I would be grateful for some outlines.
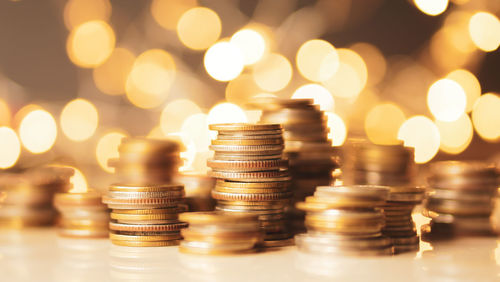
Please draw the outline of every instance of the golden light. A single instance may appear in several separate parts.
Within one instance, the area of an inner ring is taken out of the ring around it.
[[[16,132],[12,129],[8,127],[2,126],[0,129],[0,169],[6,169],[14,166],[19,158],[21,151],[21,145]]]
[[[244,67],[244,60],[243,55],[239,49],[234,44],[227,42],[219,42],[210,47],[205,54],[204,59],[204,65],[207,72],[210,76],[217,80],[222,81],[228,81],[233,79],[237,77],[242,71]]]
[[[428,118],[424,116],[413,116],[404,122],[400,128],[398,134],[398,139],[403,141],[405,146],[413,147],[415,151],[415,163],[425,163],[431,160],[436,155],[439,150],[440,144],[440,135],[437,126]]]
[[[254,64],[260,60],[263,56],[267,48],[265,40],[263,36],[257,31],[249,28],[245,28],[237,32],[231,37],[230,42],[239,48],[243,55],[245,65],[250,65]]]
[[[445,121],[449,122],[457,120],[465,111],[466,107],[466,94],[462,87],[454,81],[450,79],[440,79],[431,85],[427,94],[427,104],[431,113],[432,113],[437,120]]]
[[[72,185],[72,189],[69,190],[69,193],[84,193],[88,191],[88,186],[86,178],[82,172],[79,169],[72,167],[74,170],[74,175],[70,178],[70,182]]]
[[[159,127],[159,125],[152,128],[147,135],[148,138],[159,139],[165,139],[167,137],[163,132],[160,125]]]
[[[177,24],[177,34],[181,42],[188,48],[196,50],[202,50],[206,49],[216,42],[220,36],[222,27],[221,25],[221,21],[217,13],[210,9],[205,7],[195,7],[187,11],[182,15]]]
[[[455,121],[449,122],[439,121],[439,120],[435,122],[440,134],[441,139],[440,148],[442,151],[451,154],[458,154],[464,151],[469,145],[472,140],[473,136],[473,128],[472,123],[468,115],[464,113],[460,118]]]
[[[500,97],[497,95],[492,93],[488,93],[479,97],[476,102],[473,108],[472,115],[472,121],[475,129],[479,136],[486,140],[491,141],[497,141],[500,137]]]
[[[332,141],[332,146],[340,146],[344,143],[347,136],[347,128],[342,118],[336,114],[332,112],[324,112],[327,117],[327,125],[330,131],[328,134],[328,138]]]
[[[183,1],[175,0],[153,0],[150,7],[151,13],[155,21],[161,26],[166,29],[171,30],[176,29],[177,24],[182,15],[188,10],[197,6],[197,0],[181,0]]]
[[[83,23],[89,21],[94,20],[98,20],[107,21],[110,17],[112,8],[111,3],[107,0],[70,0],[65,3],[63,15],[66,27],[70,30]]]
[[[482,50],[486,52],[490,52],[495,50],[499,48],[500,42],[500,20],[494,15],[490,13],[486,12],[477,12],[470,18],[469,25],[469,34],[472,40],[477,47]]]
[[[18,128],[23,119],[30,113],[33,111],[38,110],[42,110],[44,109],[40,106],[35,104],[29,104],[25,106],[24,106],[19,110],[18,110],[14,116],[13,123],[12,121],[13,128]]]
[[[11,116],[12,114],[8,105],[3,99],[0,99],[0,126],[9,126],[11,122]]]
[[[291,63],[283,55],[275,53],[269,54],[253,67],[253,78],[258,86],[263,90],[273,92],[279,91],[286,87],[289,83],[292,77],[293,72]]]
[[[190,116],[186,118],[181,127],[181,137],[184,143],[188,149],[191,148],[191,153],[194,149],[196,152],[205,152],[209,150],[210,141],[211,139],[210,132],[208,129],[207,115],[202,113],[198,113]]]
[[[366,85],[368,77],[368,73],[366,65],[362,57],[350,49],[341,48],[336,50],[339,56],[340,62],[339,68],[333,77],[323,82],[324,86],[336,97],[355,99]]]
[[[136,106],[142,108],[153,108],[162,104],[167,98],[171,85],[175,79],[176,71],[176,65],[172,56],[166,51],[159,49],[150,49],[138,56],[134,63],[126,82],[126,95],[130,102]]]
[[[334,76],[339,67],[339,56],[334,46],[325,40],[313,39],[315,40],[310,40],[302,44],[299,49],[296,56],[296,62],[298,70],[305,78],[315,82],[322,82]]]
[[[180,132],[182,125],[186,118],[195,114],[201,113],[201,110],[197,104],[190,100],[184,99],[178,99],[168,103],[163,110],[160,117],[160,128],[164,135],[171,133]]]
[[[110,56],[115,46],[115,35],[113,30],[106,22],[98,20],[86,22],[74,28],[68,37],[66,46],[68,55],[71,61],[78,66],[86,68],[92,68],[100,65]]]
[[[367,136],[370,141],[376,144],[385,145],[392,145],[399,144],[398,135],[399,129],[406,119],[404,114],[400,107],[392,103],[384,103],[377,105],[370,110],[366,116],[364,123],[364,128]]]
[[[110,95],[120,95],[125,93],[125,87],[127,79],[135,60],[134,54],[127,49],[123,48],[116,48],[105,62],[93,70],[93,78],[97,88],[104,93]]]
[[[375,85],[381,81],[384,77],[387,69],[387,63],[384,56],[380,50],[374,45],[367,43],[361,42],[353,45],[349,48],[360,55],[366,64],[368,76],[368,85]]]
[[[447,0],[414,0],[413,2],[418,9],[425,14],[432,16],[436,16],[442,13],[447,9],[449,1]]]
[[[57,135],[57,128],[56,121],[50,113],[44,110],[39,109],[31,112],[26,115],[21,122],[19,128],[19,136],[24,147],[29,151],[36,154],[42,153],[48,151],[55,143]]]
[[[99,140],[97,144],[96,151],[96,158],[99,165],[103,170],[110,173],[114,173],[114,168],[109,166],[108,165],[108,160],[112,158],[116,158],[120,156],[119,155],[118,148],[121,142],[122,138],[129,136],[125,133],[117,131],[112,131],[102,136]]]
[[[230,103],[221,103],[214,106],[209,112],[207,116],[207,124],[233,123],[245,123],[249,121],[245,113],[245,111],[238,106],[234,104]]]
[[[71,101],[63,108],[60,118],[61,128],[63,132],[70,140],[77,141],[83,141],[91,137],[94,133],[98,124],[98,113],[96,107],[92,103],[87,100],[78,98]]]
[[[475,102],[481,94],[481,86],[478,80],[475,75],[468,71],[463,69],[458,69],[449,73],[446,78],[450,79],[458,83],[462,88],[465,92],[466,96],[466,112],[471,112]]]
[[[334,107],[334,99],[331,93],[324,87],[318,84],[307,84],[298,88],[293,94],[291,98],[294,99],[314,99],[314,104],[319,105],[321,110],[326,111],[333,111]]]
[[[227,101],[238,105],[243,105],[249,102],[252,98],[254,96],[262,92],[253,79],[252,75],[248,74],[243,74],[232,80],[227,84],[225,92],[225,96]]]

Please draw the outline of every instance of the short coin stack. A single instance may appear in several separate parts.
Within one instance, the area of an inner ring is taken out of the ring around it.
[[[289,202],[291,195],[289,188],[290,179],[287,160],[282,159],[283,144],[282,131],[280,124],[219,124],[217,125],[210,125],[210,129],[218,131],[217,139],[212,141],[211,149],[215,151],[214,158],[209,160],[207,164],[211,169],[208,175],[218,179],[211,196],[217,200],[216,209],[223,211],[259,215],[261,226],[265,232],[263,245],[271,247],[292,244],[291,236],[287,229],[284,211]]]
[[[189,227],[181,231],[184,238],[180,245],[179,250],[184,253],[205,254],[217,255],[218,254],[225,254],[248,253],[256,250],[256,246],[262,241],[262,233],[257,215],[248,215],[220,212],[193,212],[180,214],[180,220],[188,223]]]
[[[481,162],[470,161],[466,162],[452,161],[435,162],[429,166],[429,176],[427,180],[429,187],[429,194],[426,204],[426,209],[423,214],[432,218],[431,225],[432,231],[437,233],[466,234],[492,234],[492,227],[490,221],[490,216],[493,210],[499,184],[499,174],[495,166]]]
[[[414,172],[414,152],[413,148],[403,146],[402,144],[398,145],[377,145],[362,139],[349,139],[344,148],[344,160],[342,172],[344,184],[362,184],[392,186],[405,186],[411,183]]]
[[[381,231],[384,224],[384,214],[379,207],[385,204],[389,191],[386,187],[363,185],[353,185],[349,186],[318,186],[313,196],[307,197],[305,201],[297,204],[298,208],[306,212],[305,225],[307,229],[307,233],[296,235],[295,241],[300,251],[314,253],[348,255],[389,255],[393,253],[393,248],[391,239],[382,235]]]
[[[171,140],[159,140],[143,138],[123,139],[119,149],[119,159],[112,162],[122,183],[110,185],[108,194],[102,198],[111,210],[110,239],[114,244],[125,246],[165,246],[178,245],[181,238],[180,229],[187,226],[178,220],[178,213],[185,211],[184,196],[184,185],[171,183],[176,173],[179,162],[179,144]]]
[[[384,235],[391,238],[393,243],[395,252],[398,253],[409,251],[417,251],[419,248],[419,238],[416,232],[415,224],[412,218],[412,214],[414,207],[422,202],[425,196],[425,191],[423,188],[413,187],[399,187],[395,186],[390,188],[388,199],[386,203],[383,207],[385,216],[385,225],[382,231]]]
[[[262,110],[262,115],[260,121],[264,123],[277,123],[282,124],[284,130],[285,150],[284,148],[285,157],[289,159],[289,167],[292,178],[292,184],[291,188],[293,192],[292,204],[303,201],[305,197],[313,194],[316,186],[329,185],[333,182],[332,171],[339,167],[335,149],[328,138],[329,130],[327,126],[327,120],[323,112],[314,104],[312,99],[284,99],[262,98],[255,101],[252,105]],[[296,210],[292,207],[290,211],[292,228],[297,232],[304,231],[303,222],[304,213]]]
[[[69,190],[71,187],[70,179],[74,172],[72,168],[50,166],[30,170],[20,173],[4,173],[0,175],[0,226],[16,228],[49,225],[54,223],[56,213],[52,205],[53,197],[55,193]]]
[[[107,207],[102,203],[101,194],[95,191],[89,191],[78,193],[74,193],[70,191],[69,193],[59,193],[54,196],[54,205],[61,215],[58,224],[59,228],[58,232],[60,236],[66,237],[89,238],[101,238],[108,237],[109,229],[108,231],[109,213]]]

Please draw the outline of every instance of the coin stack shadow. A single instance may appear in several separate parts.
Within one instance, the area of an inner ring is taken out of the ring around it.
[[[349,139],[344,148],[344,159],[342,173],[344,184],[371,185],[380,185],[390,187],[390,193],[388,202],[383,207],[386,220],[386,224],[383,230],[383,234],[392,238],[396,253],[419,250],[419,238],[412,217],[412,213],[416,205],[421,203],[425,195],[424,190],[413,185],[413,177],[415,172],[414,157],[414,149],[409,147],[405,147],[401,144],[393,145],[377,145],[363,139]]]
[[[0,174],[0,227],[18,228],[36,226],[43,226],[53,224],[57,214],[52,205],[53,197],[55,193],[69,190],[71,187],[70,179],[74,173],[73,168],[46,166],[25,171],[18,173],[4,173]]]
[[[296,244],[300,252],[345,255],[390,255],[394,252],[391,239],[381,234],[384,223],[384,213],[379,207],[384,204],[389,194],[387,187],[366,185],[347,185],[345,186],[318,186],[313,196],[306,197],[305,202],[298,202],[296,207],[306,212],[305,223],[308,232],[294,236]]]
[[[171,140],[163,140],[143,138],[124,138],[118,149],[119,159],[110,160],[110,165],[114,167],[121,183],[110,185],[108,194],[102,198],[111,210],[111,220],[109,224],[111,241],[116,245],[145,247],[178,245],[181,239],[180,230],[188,225],[178,220],[178,213],[187,210],[184,201],[184,188],[182,184],[171,183],[180,162],[179,152],[181,147],[178,142]]]
[[[54,198],[54,205],[59,212],[61,216],[58,221],[58,235],[65,237],[88,238],[104,238],[108,237],[109,229],[108,230],[109,214],[107,207],[102,202],[101,194],[95,191],[90,190],[85,192],[79,193],[70,192],[66,193],[57,193]]]
[[[264,123],[277,123],[282,124],[284,131],[285,148],[284,151],[285,156],[289,161],[289,167],[292,178],[292,183],[291,188],[293,192],[292,204],[291,208],[288,212],[292,231],[296,234],[304,231],[304,213],[294,208],[294,204],[303,200],[308,196],[312,195],[317,186],[330,185],[334,180],[332,173],[335,169],[339,167],[338,158],[336,151],[328,137],[329,130],[327,126],[327,121],[323,111],[320,110],[318,106],[314,104],[312,99],[288,99],[260,98],[250,105],[252,106],[261,109],[262,113],[260,121]]]
[[[256,250],[256,247],[262,240],[263,235],[257,215],[239,214],[215,211],[210,212],[197,212],[183,213],[179,215],[180,220],[188,223],[189,227],[182,230],[183,240],[180,245],[179,250],[184,253],[217,255],[218,254],[227,254],[248,253]]]
[[[211,149],[215,152],[213,159],[208,159],[207,164],[211,169],[207,174],[217,179],[216,184],[212,193],[212,197],[217,200],[216,209],[223,211],[258,215],[261,226],[265,232],[263,246],[268,247],[278,247],[293,244],[293,238],[288,230],[284,212],[286,207],[289,203],[291,193],[289,189],[290,179],[287,160],[282,158],[283,145],[282,130],[280,124],[221,124],[217,125],[210,125],[210,129],[218,131],[217,139],[212,141]]]
[[[429,188],[429,194],[425,204],[424,215],[432,219],[429,225],[422,226],[422,233],[427,236],[480,235],[491,235],[494,233],[490,218],[493,211],[499,183],[499,173],[494,165],[477,161],[469,161],[465,162],[455,161],[442,161],[433,163],[429,167],[429,174],[427,180]]]

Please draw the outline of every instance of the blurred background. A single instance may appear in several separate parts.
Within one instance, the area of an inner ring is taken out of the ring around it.
[[[496,161],[500,146],[500,56],[500,1],[494,0],[332,0],[307,1],[291,0],[256,1],[232,0],[207,1],[195,0],[110,1],[106,0],[22,0],[16,1],[0,0],[0,169],[13,171],[48,163],[55,163],[78,168],[74,184],[102,189],[110,182],[113,170],[106,161],[118,156],[117,147],[123,136],[148,136],[158,138],[180,138],[186,148],[182,171],[203,174],[213,132],[208,132],[207,124],[226,122],[257,122],[260,112],[246,106],[254,97],[311,98],[326,112],[333,146],[341,146],[348,137],[365,137],[376,144],[394,144],[402,140],[406,145],[415,147],[415,161],[421,164],[444,159],[478,159]]]

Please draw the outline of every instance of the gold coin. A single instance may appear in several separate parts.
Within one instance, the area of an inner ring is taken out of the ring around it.
[[[175,191],[180,191],[184,190],[184,185],[182,184],[165,184],[143,185],[137,185],[117,184],[113,184],[109,186],[109,191],[130,192],[152,192]]]
[[[111,232],[109,235],[111,240],[114,241],[127,241],[146,242],[163,241],[172,240],[176,240],[181,239],[181,237],[180,233],[176,232],[172,234],[166,235],[155,235],[151,236],[141,235],[129,235],[119,234]]]
[[[186,254],[205,255],[217,255],[215,256],[222,255],[220,256],[228,255],[232,255],[256,253],[257,251],[256,249],[236,250],[216,250],[201,248],[190,247],[180,245],[178,250],[182,253]]]
[[[207,174],[212,177],[216,178],[236,181],[249,182],[268,182],[287,181],[291,179],[291,178],[287,170],[266,171],[262,172],[231,172],[211,170]]]
[[[218,134],[217,139],[220,140],[251,140],[272,139],[282,139],[283,135],[281,131],[277,131],[279,132],[276,134],[253,135],[237,134]]]
[[[151,209],[131,209],[127,210],[121,209],[113,209],[112,212],[116,214],[126,214],[141,215],[156,214],[177,213],[182,210],[177,207],[173,207],[169,208]]]
[[[209,159],[207,162],[207,166],[215,170],[232,171],[245,171],[243,172],[257,171],[276,170],[282,168],[286,168],[288,165],[288,160],[283,159],[271,160],[249,161],[227,161],[223,160]]]
[[[214,190],[217,192],[236,194],[262,194],[279,193],[290,192],[290,191],[287,187],[283,188],[232,188],[220,186],[215,186]]]
[[[280,124],[260,124],[240,123],[229,123],[225,124],[210,124],[209,127],[210,130],[221,131],[253,131],[274,130],[279,130],[282,128]]]
[[[238,182],[228,181],[220,179],[219,178],[216,182],[216,187],[238,188],[242,189],[253,188],[257,189],[263,188],[261,189],[268,188],[286,188],[290,186],[290,182],[286,181],[270,182],[262,182],[258,183],[254,182]]]
[[[224,161],[254,161],[271,160],[275,160],[282,159],[282,154],[270,155],[235,155],[220,153],[215,153],[213,157],[214,159]]]
[[[145,232],[163,232],[178,231],[182,229],[187,227],[187,223],[182,222],[178,222],[167,224],[126,224],[115,222],[109,222],[109,229],[117,231]]]
[[[179,220],[185,222],[192,224],[206,224],[229,223],[240,223],[252,221],[258,221],[258,217],[256,215],[244,214],[227,213],[223,212],[211,211],[213,212],[191,212],[183,213],[179,214]]]
[[[175,213],[153,214],[127,214],[111,212],[110,215],[111,219],[113,219],[121,221],[141,221],[162,220],[166,220],[177,219],[179,214]]]
[[[172,246],[176,246],[180,244],[181,240],[177,240],[157,241],[133,241],[115,240],[111,240],[112,243],[119,246],[138,247],[157,247]]]
[[[63,206],[68,205],[72,206],[89,205],[91,206],[96,205],[98,206],[102,204],[101,194],[97,192],[93,191],[90,191],[82,193],[58,193],[54,195],[54,204],[57,206]]]
[[[262,193],[254,194],[238,193],[240,194],[232,193],[226,193],[213,190],[211,193],[213,198],[217,200],[234,201],[273,201],[286,199],[290,199],[293,194],[290,192],[286,192],[270,193],[264,194]]]
[[[252,146],[273,145],[280,145],[284,142],[282,138],[276,138],[274,139],[269,139],[247,140],[222,140],[216,139],[211,141],[212,146],[213,145],[232,146]]]

